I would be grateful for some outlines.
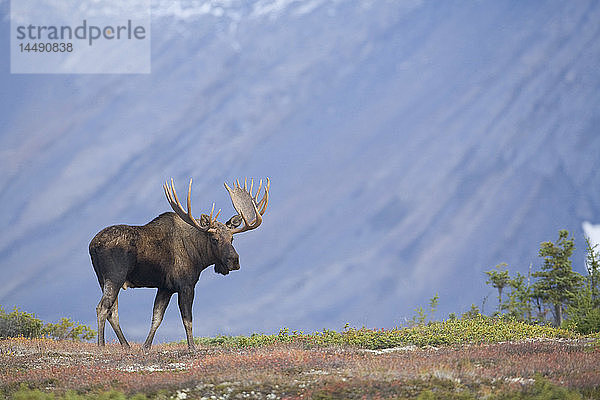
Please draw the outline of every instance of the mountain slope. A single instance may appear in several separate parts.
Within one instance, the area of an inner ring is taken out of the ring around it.
[[[194,177],[194,207],[197,213],[215,203],[229,214],[234,213],[221,183],[245,176],[272,178],[272,199],[262,227],[235,240],[243,269],[223,278],[206,269],[196,289],[195,334],[236,333],[276,330],[283,326],[307,330],[344,325],[392,326],[400,323],[437,291],[441,297],[440,314],[478,303],[487,293],[483,271],[502,261],[523,272],[534,262],[541,241],[554,239],[560,227],[573,231],[582,249],[581,222],[600,220],[600,137],[597,126],[600,119],[600,59],[599,6],[594,2],[530,4],[487,2],[469,4],[421,2],[258,1],[250,5],[226,1],[207,6],[193,3],[157,4],[152,17],[152,75],[107,75],[37,76],[1,75],[15,101],[3,94],[0,131],[1,201],[0,263],[5,281],[0,287],[0,304],[20,306],[50,320],[65,315],[93,324],[100,292],[87,253],[87,243],[102,227],[117,223],[144,224],[168,208],[159,185],[171,176],[182,189],[190,176]],[[149,326],[153,291],[138,289],[121,293],[120,312],[126,334],[139,340]],[[159,336],[173,338],[183,335],[175,306],[171,306]],[[575,261],[580,271],[583,258],[580,250]]]

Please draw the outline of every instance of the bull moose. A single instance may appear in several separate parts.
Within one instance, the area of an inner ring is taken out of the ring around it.
[[[130,347],[119,325],[118,310],[118,295],[121,288],[149,287],[158,289],[154,303],[151,327],[144,344],[144,348],[150,348],[156,331],[161,323],[166,308],[173,294],[178,293],[178,303],[190,350],[194,349],[192,330],[192,307],[195,286],[202,270],[214,264],[215,272],[225,275],[240,268],[238,255],[233,246],[233,235],[257,228],[261,223],[269,201],[270,181],[267,177],[262,198],[258,200],[262,185],[262,179],[256,192],[253,196],[254,182],[245,180],[243,187],[238,180],[231,188],[224,183],[237,213],[224,224],[217,221],[220,210],[213,218],[214,202],[210,215],[202,214],[199,220],[192,217],[191,202],[192,179],[188,186],[187,213],[179,202],[172,178],[170,186],[167,181],[163,187],[167,199],[174,212],[163,213],[147,224],[142,226],[117,225],[108,227],[99,232],[90,242],[89,250],[93,266],[102,290],[102,297],[96,309],[98,325],[98,346],[105,345],[104,329],[107,318],[123,348]]]

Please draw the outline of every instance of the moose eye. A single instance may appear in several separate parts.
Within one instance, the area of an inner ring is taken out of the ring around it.
[[[215,238],[211,238],[210,241],[211,239],[211,243],[216,245],[218,242],[219,241]]]

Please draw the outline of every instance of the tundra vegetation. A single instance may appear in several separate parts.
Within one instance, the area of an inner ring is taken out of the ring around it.
[[[499,264],[493,269],[485,273],[488,277],[487,283],[498,290],[498,306],[493,316],[508,317],[534,324],[546,324],[550,322],[555,326],[586,334],[600,331],[600,253],[597,249],[598,245],[592,245],[589,238],[585,238],[586,243],[585,276],[573,271],[571,258],[574,250],[574,240],[566,230],[560,230],[556,241],[543,242],[538,253],[543,262],[539,270],[533,272],[530,267],[527,276],[517,272],[511,276],[506,263]]]
[[[0,397],[20,399],[249,399],[499,399],[600,399],[600,327],[598,323],[598,262],[600,258],[596,248],[587,241],[586,276],[580,275],[571,269],[572,240],[566,231],[560,231],[557,242],[544,242],[540,247],[541,268],[524,275],[510,273],[507,265],[501,264],[485,274],[498,296],[497,308],[491,316],[483,316],[476,305],[462,315],[452,314],[442,321],[434,320],[440,299],[436,293],[425,309],[419,307],[406,326],[389,329],[354,328],[347,325],[339,331],[325,329],[311,334],[282,328],[278,333],[195,338],[195,352],[188,351],[187,342],[159,344],[148,350],[137,344],[126,350],[114,342],[100,348],[88,342],[90,335],[62,335],[70,340],[56,340],[39,327],[45,325],[33,315],[16,310],[1,317],[23,321],[21,336],[3,334],[0,344]]]

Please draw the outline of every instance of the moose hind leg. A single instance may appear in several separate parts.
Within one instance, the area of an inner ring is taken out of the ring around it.
[[[194,345],[192,330],[192,305],[194,297],[194,287],[190,288],[185,288],[178,292],[178,303],[183,323],[186,333],[187,338],[188,348],[193,351],[195,346]]]
[[[155,298],[153,310],[152,321],[150,331],[144,344],[144,348],[150,348],[155,334],[162,321],[165,311],[168,305],[173,292],[163,289],[159,288],[157,294]]]
[[[119,321],[118,310],[118,295],[108,315],[108,320],[112,327],[119,341],[123,347],[129,348],[130,346],[125,337],[120,327]]]
[[[116,290],[114,284],[110,281],[105,281],[103,288],[103,294],[101,299],[96,309],[97,313],[98,327],[98,346],[105,346],[105,334],[104,336],[105,323],[111,311],[111,309],[116,300],[118,293],[118,287]]]

